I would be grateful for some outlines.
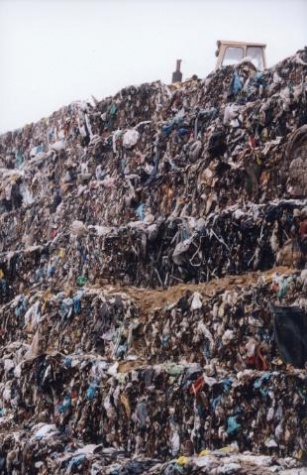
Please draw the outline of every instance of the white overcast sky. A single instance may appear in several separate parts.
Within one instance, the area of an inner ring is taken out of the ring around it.
[[[114,94],[123,87],[159,79],[169,84],[177,57],[183,60],[182,67],[184,78],[191,77],[194,73],[201,77],[206,76],[215,66],[216,39],[256,41],[267,43],[267,60],[269,67],[307,45],[307,0],[0,0],[0,132],[14,129],[47,116],[62,106],[79,99],[88,99],[92,94],[99,99]]]

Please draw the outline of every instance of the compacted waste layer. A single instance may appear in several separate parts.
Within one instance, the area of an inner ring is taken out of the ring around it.
[[[303,474],[307,459],[307,268],[307,51],[303,50],[261,73],[249,61],[217,70],[203,80],[196,78],[169,86],[159,82],[127,87],[113,97],[90,102],[77,101],[38,122],[0,136],[0,472],[6,474],[87,474],[91,475],[184,474]]]

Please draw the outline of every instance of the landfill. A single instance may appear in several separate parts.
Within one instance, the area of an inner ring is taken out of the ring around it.
[[[249,60],[217,70],[202,80],[196,77],[169,85],[158,82],[126,87],[113,97],[75,102],[34,124],[0,135],[0,473],[7,475],[87,474],[92,475],[285,474],[307,474],[307,64],[307,48],[260,73]]]

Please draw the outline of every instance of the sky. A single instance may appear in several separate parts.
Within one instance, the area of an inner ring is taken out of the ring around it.
[[[217,39],[261,42],[266,43],[267,66],[271,66],[307,45],[307,0],[0,0],[0,133],[15,129],[48,116],[57,109],[76,100],[89,100],[93,94],[98,100],[117,93],[123,87],[159,80],[170,83],[177,59],[182,59],[182,70],[184,79],[196,74],[202,78],[215,68]]]

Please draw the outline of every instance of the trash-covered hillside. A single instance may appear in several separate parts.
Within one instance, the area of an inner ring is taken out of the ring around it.
[[[261,73],[249,62],[216,70],[206,78],[168,85],[158,82],[128,87],[108,99],[73,103],[36,123],[0,136],[0,470],[5,475],[87,474],[91,475],[200,474],[303,474],[307,459],[307,124],[307,48]]]

